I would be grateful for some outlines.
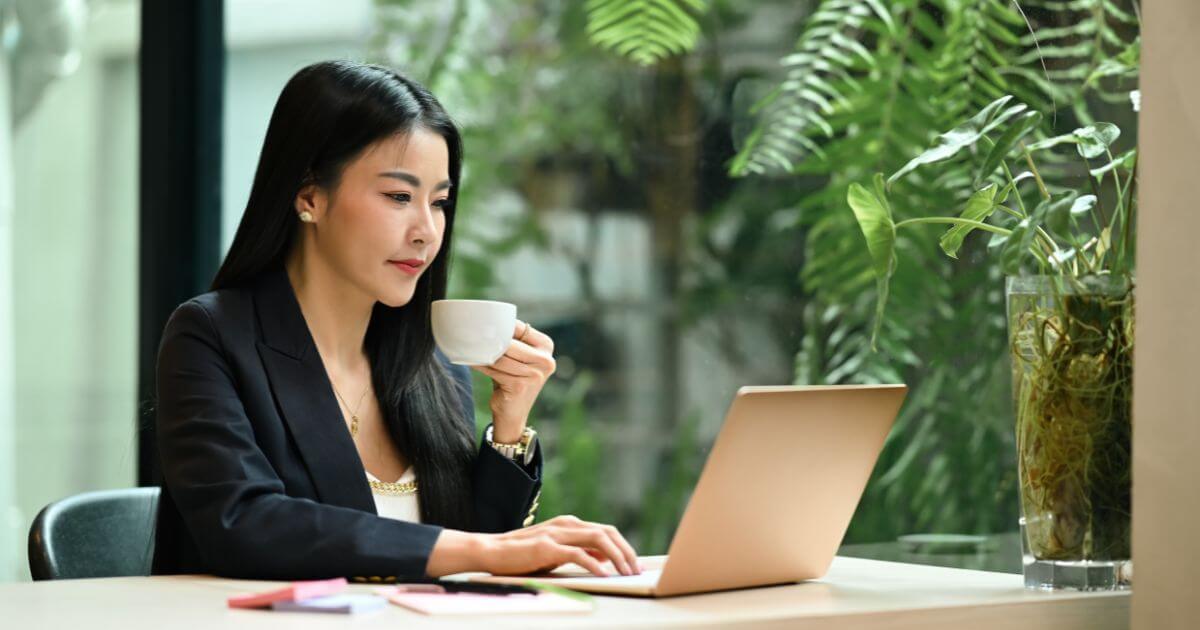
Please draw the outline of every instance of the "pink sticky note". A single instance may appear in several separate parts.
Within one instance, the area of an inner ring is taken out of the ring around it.
[[[312,598],[335,594],[347,588],[347,581],[344,577],[326,580],[304,581],[294,582],[287,586],[264,592],[244,594],[230,597],[227,602],[229,608],[269,608],[274,602],[289,601],[299,601]]]

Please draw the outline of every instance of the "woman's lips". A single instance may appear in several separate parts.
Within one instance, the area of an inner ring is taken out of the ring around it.
[[[405,260],[403,261],[388,261],[390,265],[409,275],[414,276],[419,274],[425,262],[418,260]]]

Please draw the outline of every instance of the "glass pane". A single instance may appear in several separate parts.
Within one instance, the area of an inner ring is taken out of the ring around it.
[[[244,210],[272,109],[286,81],[299,69],[316,61],[345,58],[360,59],[364,56],[366,37],[371,27],[371,7],[368,0],[350,0],[334,3],[317,0],[225,0],[225,32],[227,49],[222,178],[222,254],[228,249]]]
[[[138,259],[138,105],[137,54],[140,3],[133,0],[106,0],[97,2],[4,3],[0,21],[17,44],[0,52],[0,100],[13,99],[14,111],[0,117],[0,224],[5,226],[0,253],[11,270],[11,286],[0,290],[0,355],[5,358],[0,380],[13,389],[0,400],[0,509],[5,509],[0,579],[28,576],[25,548],[29,523],[48,502],[83,491],[135,485],[137,453],[135,441]]]
[[[515,301],[521,316],[555,338],[558,372],[542,393],[533,416],[548,456],[539,518],[567,513],[620,526],[644,554],[664,553],[733,394],[741,385],[906,382],[912,391],[847,534],[844,554],[1019,571],[1015,455],[1001,266],[978,234],[969,235],[956,259],[943,255],[937,230],[905,231],[877,352],[870,343],[877,293],[867,246],[846,199],[848,185],[895,172],[943,133],[1009,90],[1048,121],[1037,134],[1067,133],[1094,119],[1111,120],[1125,130],[1116,151],[1135,146],[1136,26],[1126,2],[1104,3],[1107,12],[1087,13],[1066,2],[1028,10],[1028,26],[1009,2],[988,3],[986,11],[951,3],[841,3],[815,14],[819,2],[673,2],[679,10],[662,24],[630,24],[604,35],[597,2],[379,0],[280,12],[251,1],[231,2],[225,198],[226,241],[241,213],[271,105],[289,75],[309,60],[348,56],[392,65],[429,87],[464,128],[466,160],[452,271],[452,297]],[[959,213],[974,175],[961,172],[899,189],[898,214]],[[1087,187],[1069,144],[1044,166],[1051,185]],[[477,417],[486,425],[491,383],[477,375]],[[1056,42],[1043,66],[1028,32],[1031,28]],[[1032,181],[1015,162],[1023,193],[1037,195]],[[988,46],[975,57],[967,43]]]

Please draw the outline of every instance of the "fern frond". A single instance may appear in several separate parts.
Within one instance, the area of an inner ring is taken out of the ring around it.
[[[591,42],[599,47],[610,50],[643,66],[652,65],[665,58],[691,51],[695,46],[701,30],[694,16],[701,14],[707,10],[707,0],[589,0],[586,6],[587,16],[586,32]]]
[[[940,0],[936,3],[942,16],[942,26],[950,36],[941,38],[937,47],[939,54],[936,67],[944,87],[936,97],[936,106],[943,116],[942,126],[951,126],[1004,94],[1013,94],[1022,102],[1042,102],[1049,93],[1041,91],[1038,83],[1031,83],[1020,76],[1007,73],[1011,68],[1024,65],[1017,57],[1028,50],[1021,38],[1026,22],[1007,0],[974,0],[966,2],[955,0]]]
[[[868,30],[895,32],[895,23],[891,14],[879,0],[824,0],[810,17],[795,46],[795,52],[781,59],[784,77],[779,89],[768,95],[750,111],[757,116],[756,132],[749,135],[730,166],[731,174],[738,175],[794,172],[801,161],[810,154],[822,155],[819,144],[813,138],[834,134],[829,119],[840,106],[846,106],[848,94],[861,90],[857,78],[876,67],[875,55],[859,39],[859,34]]]
[[[1029,50],[1020,61],[1031,62],[1041,54],[1048,67],[1044,74],[1070,94],[1070,101],[1081,121],[1088,122],[1090,117],[1080,105],[1081,99],[1077,97],[1083,90],[1092,90],[1104,101],[1117,102],[1127,99],[1129,90],[1135,87],[1129,80],[1130,73],[1104,73],[1099,70],[1107,63],[1129,49],[1138,47],[1139,20],[1137,0],[1020,0],[1020,5],[1030,10],[1040,10],[1047,16],[1057,21],[1058,25],[1038,24],[1022,36],[1022,43]],[[1098,77],[1106,80],[1090,80]]]

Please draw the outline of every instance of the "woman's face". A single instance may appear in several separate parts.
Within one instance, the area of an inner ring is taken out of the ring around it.
[[[448,149],[443,136],[418,127],[408,134],[392,136],[371,146],[345,167],[339,183],[334,190],[305,189],[297,198],[297,211],[309,209],[315,220],[314,236],[316,252],[343,280],[375,300],[391,307],[403,306],[411,300],[420,276],[427,272],[440,248],[446,224],[445,206],[449,203],[450,191]]]

